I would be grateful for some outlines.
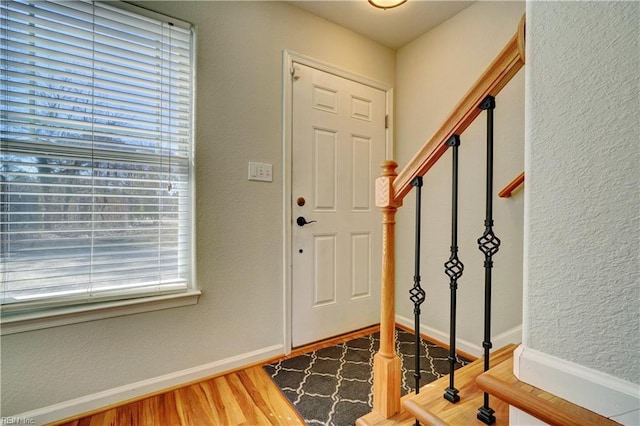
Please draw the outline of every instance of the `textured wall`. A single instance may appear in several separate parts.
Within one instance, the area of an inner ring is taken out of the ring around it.
[[[527,25],[529,48],[527,59],[527,172],[526,275],[524,342],[526,346],[635,383],[640,383],[640,258],[640,94],[640,2],[533,2],[528,6]]]
[[[203,294],[198,305],[11,335],[2,338],[2,415],[10,415],[283,343],[282,174],[282,50],[290,49],[389,84],[395,81],[395,53],[362,37],[286,4],[278,2],[180,2],[141,2],[144,7],[194,23],[198,31],[196,170],[197,198],[197,249],[198,285]],[[274,179],[272,183],[247,182],[247,161],[273,163]]]
[[[435,131],[457,103],[513,35],[524,12],[525,2],[477,2],[431,31],[399,50],[397,60],[396,119],[396,158],[401,169]],[[522,299],[523,191],[508,199],[498,199],[497,192],[524,169],[524,72],[521,71],[496,99],[495,120],[495,156],[494,201],[495,233],[502,241],[500,252],[494,256],[493,335],[497,336],[521,325]],[[476,239],[484,232],[485,196],[486,115],[482,114],[461,136],[460,158],[459,231],[460,260],[465,264],[464,274],[459,281],[458,337],[474,345],[479,355],[483,337],[484,257],[477,247]],[[427,294],[427,300],[423,306],[423,323],[446,337],[449,333],[449,279],[444,273],[443,263],[449,259],[451,203],[451,155],[448,151],[425,177],[423,192],[423,221],[422,282]],[[410,192],[397,216],[396,281],[397,314],[413,319],[413,306],[407,296],[413,281],[413,250],[415,214],[415,196]]]

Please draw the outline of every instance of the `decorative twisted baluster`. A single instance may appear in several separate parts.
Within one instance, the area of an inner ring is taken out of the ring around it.
[[[500,239],[496,237],[493,231],[493,214],[492,210],[493,202],[493,113],[495,106],[495,98],[489,94],[478,107],[487,111],[487,141],[486,164],[486,205],[485,230],[482,236],[477,240],[480,251],[484,254],[485,284],[484,341],[483,340],[484,354],[484,371],[488,370],[490,366],[489,364],[490,350],[492,348],[491,337],[491,300],[492,270],[493,264],[492,257],[498,252],[500,244]],[[485,424],[493,424],[495,421],[494,410],[490,408],[489,401],[489,394],[484,392],[484,405],[478,409],[477,418]]]
[[[449,260],[444,265],[446,274],[450,279],[450,350],[448,358],[449,364],[449,386],[444,393],[443,397],[454,404],[460,400],[459,392],[455,387],[454,371],[456,358],[456,321],[457,299],[457,281],[463,275],[464,266],[458,257],[458,245],[457,243],[458,231],[458,152],[460,141],[459,135],[454,134],[447,142],[447,146],[451,147],[453,152],[452,159],[452,205],[451,228],[451,252]]]
[[[413,286],[410,290],[410,299],[414,304],[414,319],[415,341],[415,370],[414,374],[415,384],[415,393],[419,395],[420,387],[421,370],[420,363],[420,307],[425,299],[425,292],[421,286],[420,265],[421,222],[421,195],[423,183],[423,178],[419,176],[412,181],[412,186],[416,187],[416,213],[415,236],[415,257],[414,282]],[[418,420],[415,425],[419,425]]]

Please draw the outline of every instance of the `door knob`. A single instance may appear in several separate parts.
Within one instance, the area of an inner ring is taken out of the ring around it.
[[[307,221],[304,217],[300,216],[299,216],[296,221],[299,227],[300,225],[301,227],[308,224],[318,222],[314,220],[310,221]]]

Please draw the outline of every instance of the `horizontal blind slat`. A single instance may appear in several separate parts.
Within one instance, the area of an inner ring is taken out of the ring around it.
[[[1,195],[0,230],[3,313],[103,300],[162,294],[190,288],[191,236],[192,95],[192,30],[172,26],[169,19],[160,21],[106,4],[77,1],[16,1],[0,3],[1,43],[3,66],[0,76],[0,126],[3,136],[0,146]]]

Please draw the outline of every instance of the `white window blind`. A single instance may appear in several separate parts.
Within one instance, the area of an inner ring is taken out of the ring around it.
[[[1,2],[1,79],[0,140],[1,180],[0,241],[2,314],[54,307],[188,291],[191,285],[192,151],[193,36],[191,28],[171,20],[152,18],[106,4],[78,1],[31,1],[14,0]]]

